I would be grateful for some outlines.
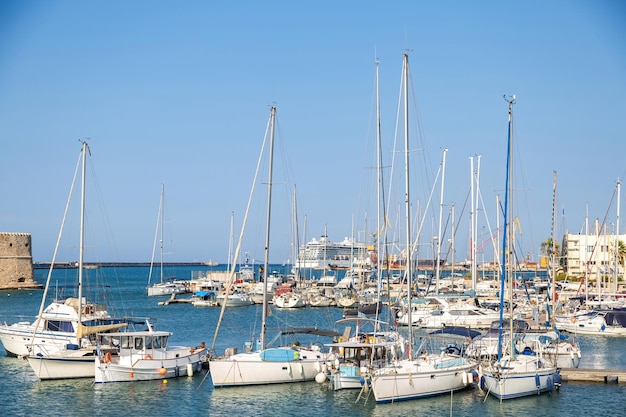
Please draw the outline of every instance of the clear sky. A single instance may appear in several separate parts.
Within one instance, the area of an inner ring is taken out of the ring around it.
[[[412,200],[413,210],[425,219],[420,238],[420,257],[432,258],[431,238],[437,234],[440,185],[433,184],[446,148],[443,220],[455,209],[455,261],[468,257],[470,157],[480,158],[480,187],[485,207],[479,210],[479,246],[496,226],[496,194],[503,195],[507,131],[507,105],[502,96],[514,94],[515,209],[520,221],[519,251],[537,259],[540,243],[552,234],[553,171],[557,171],[557,234],[584,232],[586,217],[617,224],[616,182],[626,174],[626,7],[623,1],[320,1],[310,2],[290,1],[60,1],[3,1],[0,10],[0,231],[32,233],[34,261],[51,261],[82,139],[88,139],[98,189],[88,194],[87,208],[103,204],[111,234],[86,241],[86,247],[112,246],[114,255],[86,255],[89,261],[150,261],[162,182],[166,188],[166,261],[227,261],[231,240],[238,238],[272,104],[276,105],[278,119],[270,261],[292,260],[291,212],[297,212],[300,243],[327,232],[332,241],[353,235],[363,241],[376,229],[375,60],[379,60],[384,173],[388,179],[402,172],[402,155],[392,150],[402,147],[402,128],[396,128],[403,52],[410,51],[411,85]],[[266,182],[263,164],[241,250],[257,261],[263,259]],[[401,241],[403,183],[398,177],[389,188],[390,240]],[[76,230],[64,234],[65,248],[77,247]],[[297,186],[297,210],[292,209],[293,184]],[[77,258],[60,254],[60,261]]]

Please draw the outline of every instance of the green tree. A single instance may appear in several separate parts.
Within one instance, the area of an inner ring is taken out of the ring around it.
[[[560,255],[560,245],[556,242],[553,246],[553,239],[549,236],[545,241],[541,243],[541,245],[540,249],[542,254],[547,256],[551,258],[553,254],[557,259]],[[553,252],[554,249],[554,253]]]
[[[622,267],[626,265],[626,245],[622,240],[618,241],[618,261],[619,263]]]

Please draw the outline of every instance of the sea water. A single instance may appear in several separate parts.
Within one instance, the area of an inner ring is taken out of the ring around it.
[[[167,381],[151,381],[94,385],[91,379],[52,381],[38,381],[26,360],[6,356],[4,349],[0,347],[0,415],[93,416],[174,416],[383,416],[523,416],[626,416],[626,383],[564,382],[559,391],[502,402],[473,388],[443,396],[388,404],[376,404],[371,392],[352,390],[333,391],[329,383],[319,384],[315,382],[247,387],[213,389],[210,376],[205,371],[190,377],[175,378]],[[211,347],[221,308],[200,308],[187,304],[158,305],[168,297],[147,297],[146,290],[149,269],[145,267],[123,267],[88,270],[87,275],[114,274],[109,290],[118,293],[122,311],[129,316],[157,318],[157,329],[172,331],[171,345],[197,346],[202,341]],[[227,347],[237,347],[241,352],[245,342],[258,334],[261,323],[260,305],[251,307],[227,308],[216,340],[215,351],[221,354]],[[590,336],[578,336],[582,350],[581,368],[609,368],[626,369],[626,338]],[[342,333],[344,328],[336,328],[335,322],[342,317],[342,310],[337,308],[305,308],[289,310],[272,310],[267,327],[310,326],[334,329]],[[34,320],[41,302],[43,290],[22,290],[18,291],[0,291],[0,320],[8,323]],[[53,281],[58,283],[51,291],[50,297],[64,289],[75,274],[75,270],[54,271]],[[174,275],[179,278],[190,279],[192,271],[201,267],[185,266],[176,268]]]

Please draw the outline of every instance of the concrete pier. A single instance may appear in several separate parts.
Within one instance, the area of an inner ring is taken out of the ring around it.
[[[626,370],[608,369],[575,368],[563,368],[560,372],[563,382],[572,381],[586,381],[593,382],[616,383],[626,383]]]

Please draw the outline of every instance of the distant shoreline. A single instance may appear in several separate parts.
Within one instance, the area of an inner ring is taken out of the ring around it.
[[[105,267],[149,267],[152,262],[85,262],[84,267],[88,269],[90,268]],[[219,263],[199,262],[168,262],[162,264],[165,266],[197,266],[212,267],[219,266]],[[78,267],[76,262],[56,262],[54,265],[55,268],[64,269],[70,269]],[[50,262],[33,262],[33,269],[49,269],[51,264]]]

